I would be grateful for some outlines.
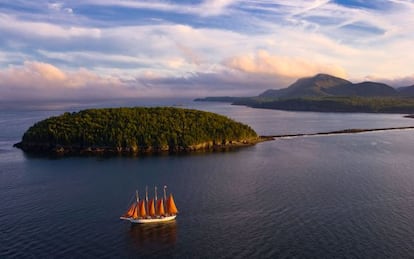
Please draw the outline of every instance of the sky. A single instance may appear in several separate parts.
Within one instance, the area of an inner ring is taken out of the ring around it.
[[[365,81],[381,81],[395,87],[414,85],[414,0],[378,0],[374,1],[354,0],[215,0],[208,1],[190,0],[81,0],[77,1],[15,0],[0,0],[0,101],[101,99],[151,97],[195,97],[228,95],[235,96],[255,96],[267,89],[276,89],[286,87],[300,77],[306,77],[321,73],[326,73],[356,82]]]

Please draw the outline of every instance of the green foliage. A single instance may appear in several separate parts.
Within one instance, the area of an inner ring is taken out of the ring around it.
[[[265,108],[287,110],[308,111],[331,112],[359,112],[382,113],[410,113],[414,112],[414,98],[398,97],[319,97],[297,98],[284,99],[282,98],[269,98],[253,97],[238,101],[233,104],[245,105],[257,108]]]
[[[210,142],[219,143],[226,141],[237,141],[256,138],[257,134],[248,126],[234,121],[224,116],[212,113],[195,110],[166,107],[148,108],[137,107],[129,108],[89,109],[74,113],[67,113],[41,121],[32,126],[23,136],[22,145],[30,146],[39,145],[53,147],[60,146],[81,149],[88,147],[137,150],[155,149],[174,150],[190,147],[194,145]]]

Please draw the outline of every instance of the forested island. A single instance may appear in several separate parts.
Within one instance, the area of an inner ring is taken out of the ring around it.
[[[198,98],[194,101],[230,102],[235,105],[244,105],[255,108],[260,108],[286,110],[301,111],[332,112],[357,112],[380,113],[414,113],[414,85],[405,87],[395,88],[380,82],[369,82],[353,83],[344,79],[325,74],[319,74],[312,77],[303,78],[299,79],[288,87],[280,89],[270,89],[265,91],[257,96],[249,97],[229,97],[231,96]]]
[[[167,107],[148,108],[144,107],[136,107],[132,108],[118,108],[90,109],[71,113],[67,112],[59,116],[49,118],[36,123],[25,132],[21,141],[14,146],[28,152],[42,153],[77,154],[122,153],[133,153],[186,152],[200,150],[212,150],[256,144],[260,139],[254,130],[250,127],[221,115],[197,110]]]

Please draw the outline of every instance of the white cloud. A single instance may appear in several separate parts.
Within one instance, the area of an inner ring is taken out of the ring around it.
[[[38,50],[37,52],[43,56],[52,59],[64,61],[68,61],[74,63],[91,63],[110,64],[119,63],[133,65],[145,64],[148,65],[154,62],[154,60],[126,55],[106,54],[101,52],[89,51],[80,52],[80,51],[59,52],[55,52],[44,50]]]
[[[220,15],[226,12],[228,7],[237,2],[237,0],[206,0],[199,4],[195,4],[191,5],[187,4],[174,4],[170,2],[164,1],[143,1],[121,0],[86,0],[82,2],[99,6],[115,6],[131,8],[140,9],[158,10],[159,11],[179,13],[190,14],[201,16],[213,16]]]
[[[89,38],[99,38],[101,35],[101,30],[97,28],[91,28],[79,26],[62,26],[46,22],[24,21],[10,15],[0,14],[0,32],[10,35],[10,37],[24,38],[31,39],[35,38],[52,39],[58,39],[60,38],[67,39],[75,37],[82,38],[86,40]]]
[[[237,3],[237,1],[233,0],[206,0],[197,8],[197,13],[198,11],[199,15],[204,16],[219,15],[227,11],[227,8],[232,5]]]
[[[63,3],[48,3],[47,5],[49,10],[51,10],[56,16],[56,13],[62,13],[72,15],[73,13],[73,9],[65,6]]]
[[[63,3],[50,3],[49,2],[48,7],[50,10],[59,11],[62,9],[63,5]]]
[[[64,8],[64,12],[65,12],[69,14],[73,14],[73,9],[71,8]]]

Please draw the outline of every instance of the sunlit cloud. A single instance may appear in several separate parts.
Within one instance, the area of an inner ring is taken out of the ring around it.
[[[344,69],[338,66],[330,64],[320,64],[308,60],[270,55],[267,51],[259,51],[252,55],[247,55],[234,57],[227,59],[224,63],[227,67],[239,70],[245,72],[255,74],[274,75],[272,76],[279,77],[296,78],[310,76],[320,73],[325,73],[340,77],[348,77]]]
[[[0,71],[0,95],[2,100],[19,99],[37,99],[64,98],[76,98],[95,97],[102,98],[111,95],[119,97],[125,96],[126,92],[122,81],[117,78],[104,78],[82,68],[76,71],[70,72],[65,72],[50,64],[38,62],[31,62],[27,61],[21,66],[13,67]]]

